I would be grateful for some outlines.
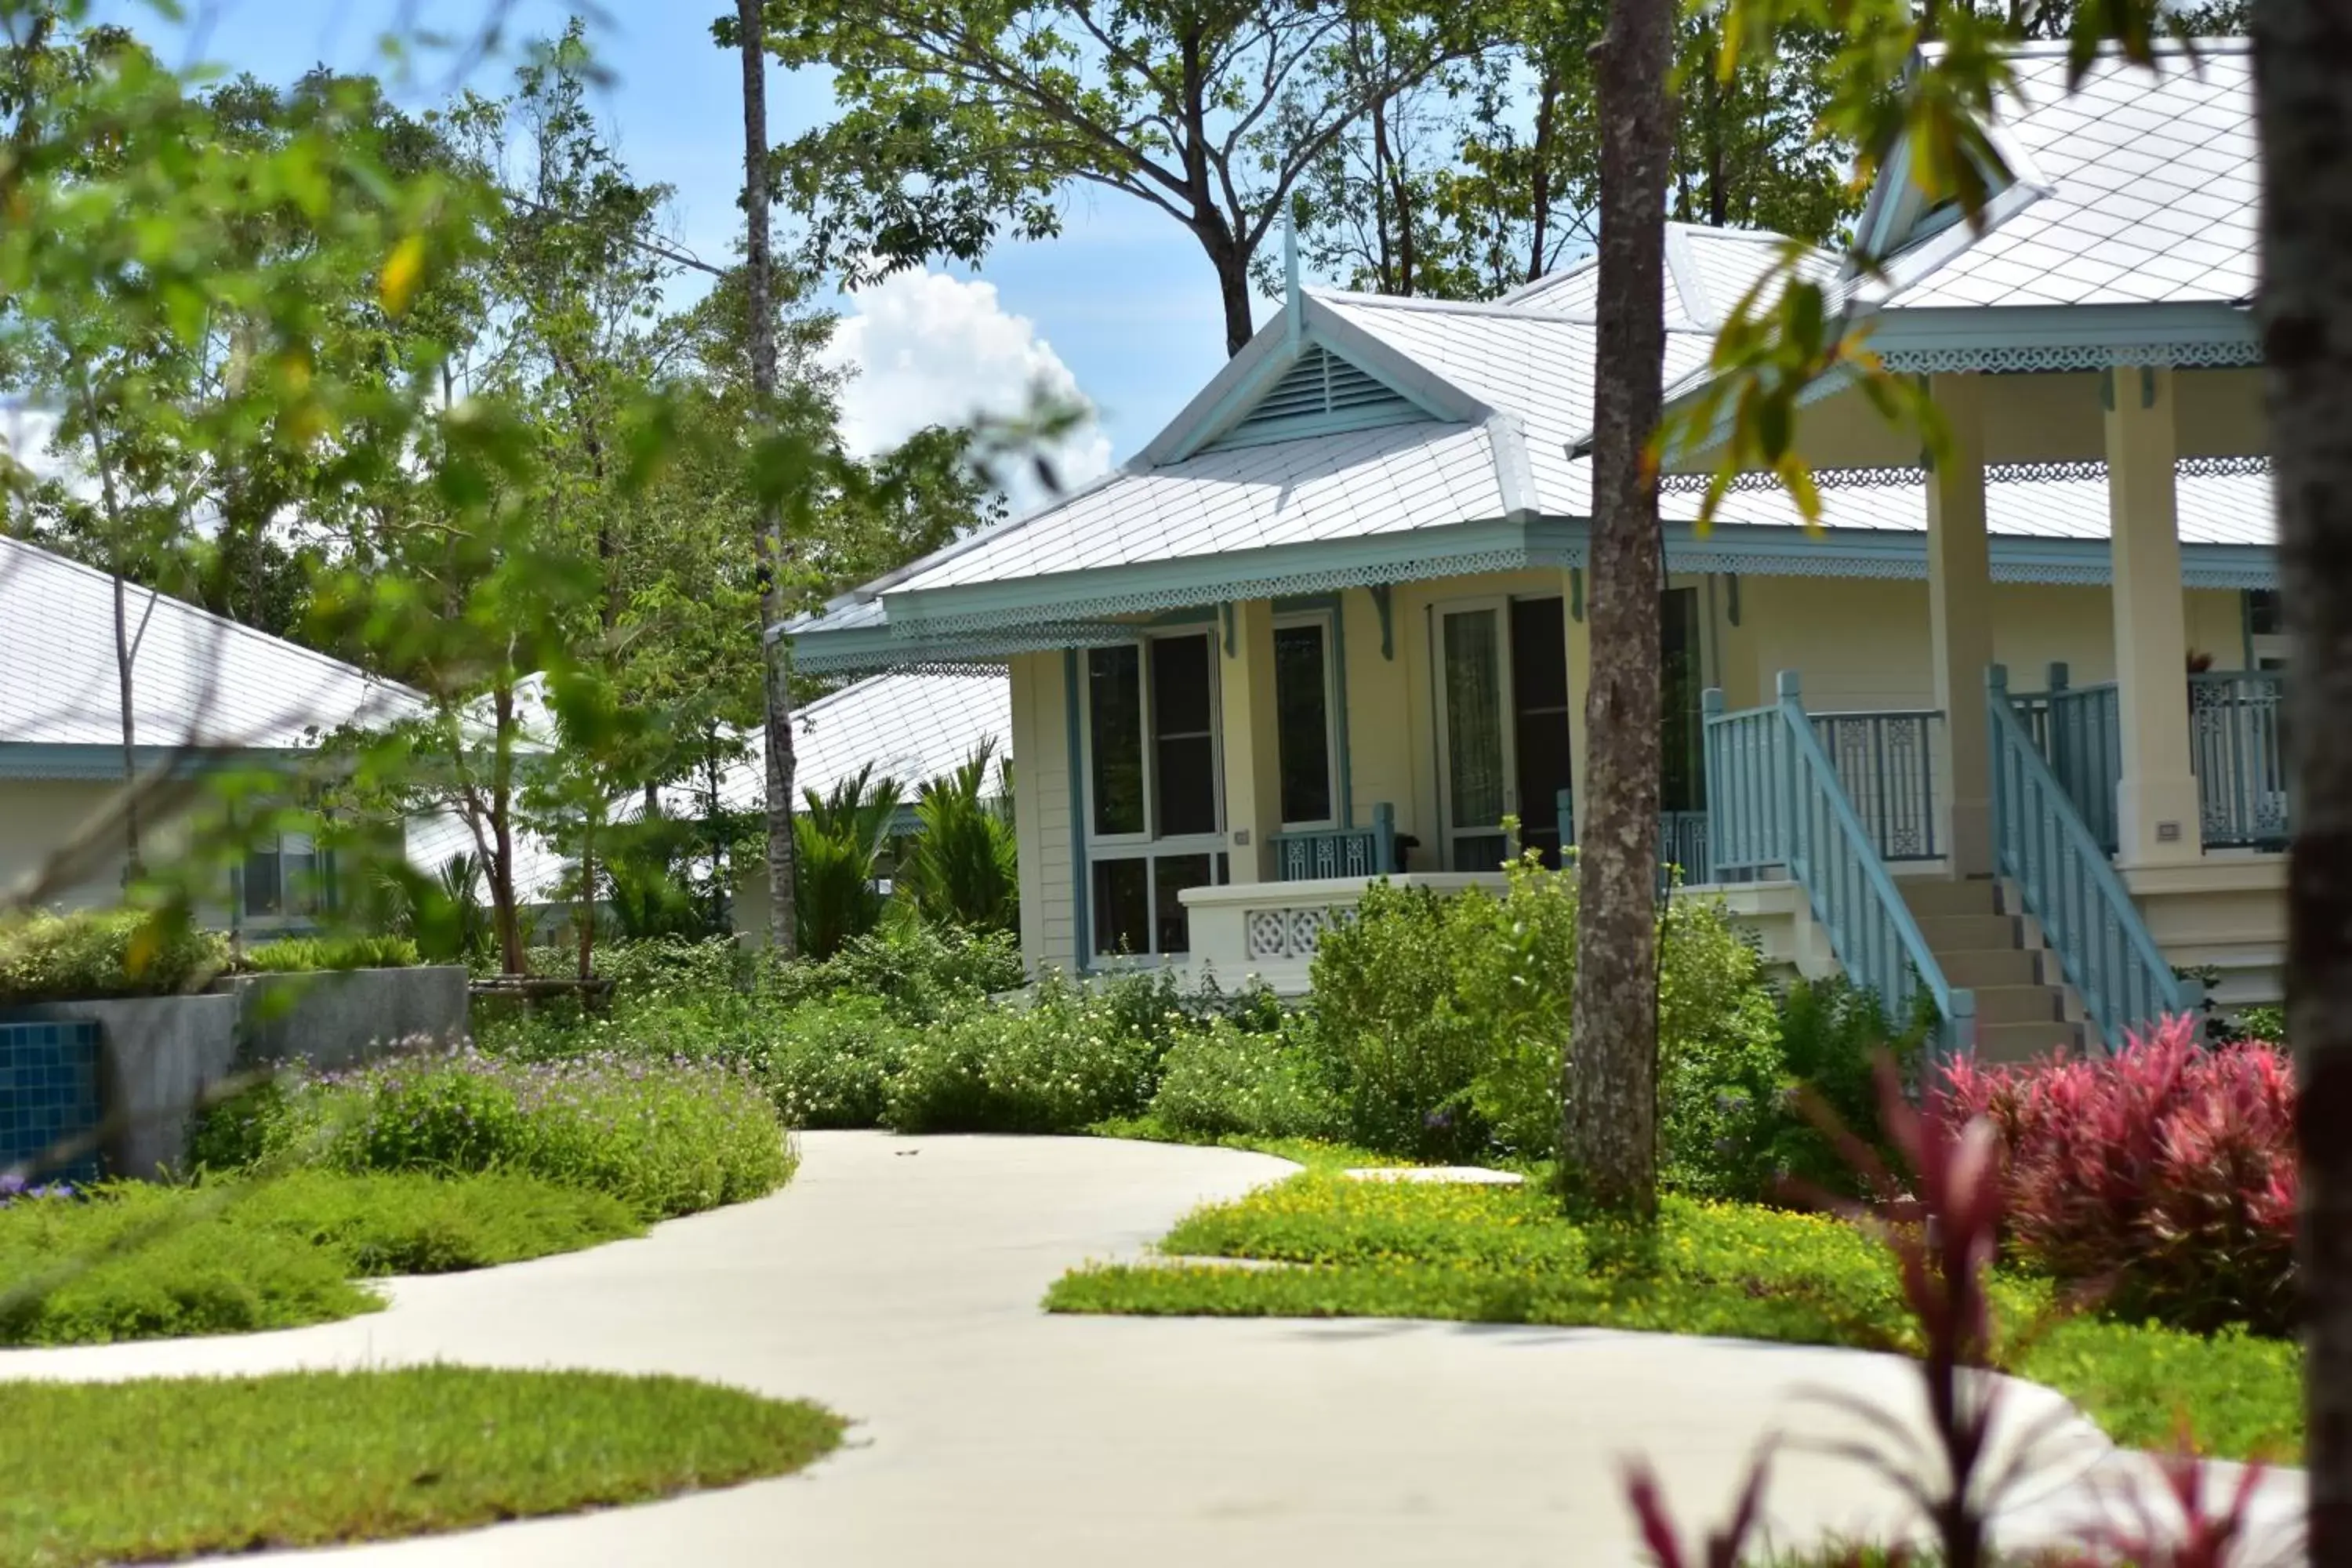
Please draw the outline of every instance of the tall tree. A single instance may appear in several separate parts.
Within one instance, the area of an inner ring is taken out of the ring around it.
[[[798,140],[776,166],[796,206],[811,216],[816,254],[859,279],[943,257],[976,261],[1005,233],[1035,239],[1059,231],[1058,193],[1073,183],[1089,184],[1147,203],[1192,233],[1216,273],[1229,353],[1252,336],[1251,265],[1304,174],[1369,110],[1453,63],[1484,56],[1498,39],[1488,3],[1415,8],[1383,0],[1274,0],[1258,5],[1171,0],[1053,0],[1036,6],[943,0],[773,0],[767,37],[786,64],[829,67],[844,112],[837,121]],[[751,30],[755,8],[739,3],[738,35]]]
[[[763,725],[771,947],[787,957],[796,952],[795,841],[792,810],[795,771],[787,641],[772,634],[786,612],[784,575],[788,563],[780,497],[772,481],[761,481],[755,536],[762,627]],[[736,41],[740,64],[744,140],[743,204],[747,226],[745,275],[754,430],[764,443],[772,439],[776,391],[776,342],[771,324],[773,275],[769,223],[770,163],[765,98],[766,21],[763,0],[737,0]]]
[[[1646,450],[1663,399],[1664,223],[1674,126],[1667,86],[1675,50],[1673,0],[1612,0],[1608,29],[1596,48],[1596,99],[1601,120],[1600,231],[1590,558],[1591,672],[1585,711],[1586,812],[1579,832],[1578,976],[1563,1085],[1562,1167],[1574,1195],[1602,1207],[1646,1217],[1655,1212],[1657,1039],[1654,886],[1660,795],[1660,587],[1664,570],[1655,476]]]
[[[2352,13],[2347,0],[2255,0],[2253,13],[2259,129],[2263,150],[2261,310],[2280,522],[2281,574],[2296,676],[2287,688],[2297,823],[2290,857],[2286,990],[2299,1083],[2298,1134],[2302,1163],[2298,1259],[2304,1301],[2310,1562],[2318,1568],[2352,1565]]]

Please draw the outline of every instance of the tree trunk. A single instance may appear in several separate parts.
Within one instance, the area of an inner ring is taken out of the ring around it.
[[[1532,283],[1545,276],[1549,258],[1549,235],[1552,201],[1550,168],[1558,101],[1562,88],[1557,67],[1548,67],[1540,85],[1531,151],[1533,164],[1529,260],[1526,281]]]
[[[1220,223],[1214,231],[1202,233],[1202,243],[1217,272],[1229,358],[1238,354],[1255,334],[1248,269],[1248,258],[1229,230]]]
[[[792,795],[796,773],[789,686],[789,644],[773,633],[786,614],[782,572],[786,558],[780,505],[772,495],[761,496],[757,532],[762,639],[767,838],[771,948],[787,958],[797,952],[795,858]],[[737,0],[744,122],[746,262],[751,368],[760,434],[772,433],[777,359],[772,324],[764,72],[764,16],[762,0]]]
[[[527,956],[514,881],[513,806],[514,803],[513,759],[516,730],[515,686],[503,677],[493,692],[494,745],[488,815],[491,831],[490,854],[485,870],[489,885],[496,937],[499,946],[502,973],[514,976],[527,973]]]
[[[2282,553],[2280,574],[2293,650],[2287,695],[2297,819],[2289,868],[2286,995],[2300,1089],[2301,1206],[2298,1255],[2304,1318],[2309,1562],[2320,1568],[2352,1565],[2352,4],[2345,0],[2257,0],[2252,11],[2259,127],[2263,165],[2261,311]]]
[[[1671,0],[1613,0],[1607,30],[1596,51],[1601,169],[1590,611],[1591,669],[1585,708],[1586,815],[1579,840],[1580,924],[1570,1043],[1563,1080],[1563,1180],[1573,1198],[1647,1218],[1655,1212],[1656,1002],[1654,886],[1660,790],[1660,542],[1654,479],[1644,474],[1643,447],[1658,419],[1662,399],[1664,227],[1672,130],[1666,90],[1675,10]]]

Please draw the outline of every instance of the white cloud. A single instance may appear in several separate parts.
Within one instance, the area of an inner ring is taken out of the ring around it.
[[[0,449],[39,479],[65,474],[70,466],[48,446],[59,423],[57,415],[16,405],[0,405]]]
[[[844,394],[844,437],[860,454],[882,450],[929,424],[967,424],[979,414],[1016,415],[1025,407],[1034,386],[1061,399],[1085,401],[1072,373],[1027,317],[1004,311],[994,285],[926,270],[900,273],[854,295],[855,312],[842,319],[828,353],[834,363],[857,372]],[[1109,439],[1090,416],[1048,453],[1063,487],[1080,485],[1108,469]],[[1044,499],[1034,479],[1027,471],[1005,475],[1016,510]]]

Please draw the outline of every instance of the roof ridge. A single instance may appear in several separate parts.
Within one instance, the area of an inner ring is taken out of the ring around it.
[[[2250,54],[2253,41],[2246,36],[2220,36],[2182,40],[2164,37],[2150,40],[2154,54],[2185,58],[2196,54]],[[2066,58],[2073,47],[2070,39],[2022,40],[1998,50],[2006,58]],[[1946,51],[1948,45],[1939,41],[1921,44],[1919,51],[1923,58],[1936,58]],[[2096,58],[2102,60],[2118,60],[2123,58],[2111,43],[2101,43]]]
[[[147,584],[125,577],[126,584],[176,610],[272,647],[293,654],[421,701],[427,700],[425,693],[392,678],[300,643],[262,630]],[[111,589],[113,575],[18,536],[0,534],[0,545],[25,551],[37,559],[96,580]],[[5,582],[5,571],[0,569],[0,582]]]

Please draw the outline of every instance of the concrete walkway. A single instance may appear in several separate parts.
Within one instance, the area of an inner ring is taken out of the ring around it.
[[[86,1378],[429,1362],[674,1372],[824,1402],[856,1419],[851,1447],[802,1476],[639,1508],[299,1558],[362,1568],[610,1564],[1021,1565],[1024,1568],[1483,1564],[1626,1564],[1641,1559],[1619,1485],[1624,1458],[1648,1455],[1692,1526],[1717,1524],[1750,1454],[1778,1433],[1769,1508],[1778,1540],[1889,1531],[1903,1516],[1883,1488],[1808,1444],[1857,1436],[1859,1424],[1801,1395],[1825,1385],[1906,1414],[1919,1402],[1906,1364],[1863,1353],[1580,1331],[1389,1322],[1055,1318],[1036,1308],[1050,1281],[1078,1260],[1137,1255],[1183,1210],[1286,1174],[1283,1162],[1231,1152],[1089,1140],[908,1139],[855,1133],[811,1135],[793,1186],[768,1200],[662,1226],[647,1238],[480,1273],[399,1282],[387,1312],[289,1333],[0,1354],[0,1376]],[[2020,1385],[2011,1415],[2058,1423],[2020,1503],[2040,1521],[2088,1470],[2119,1465],[2105,1440],[2044,1392]]]

